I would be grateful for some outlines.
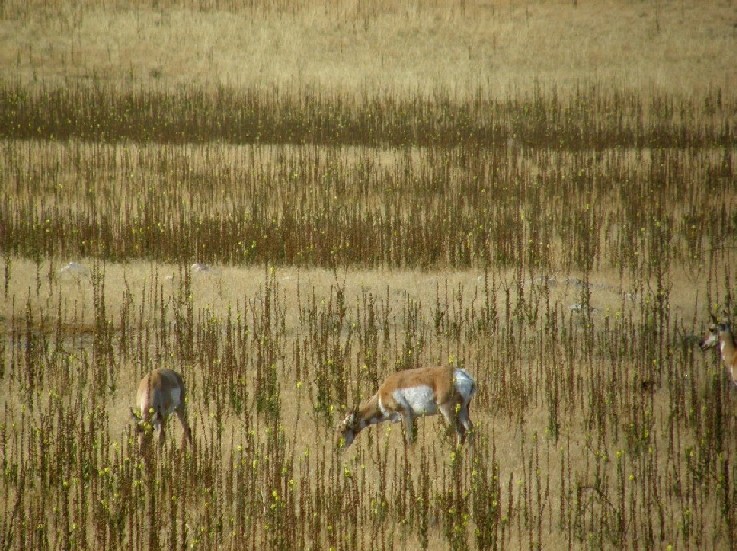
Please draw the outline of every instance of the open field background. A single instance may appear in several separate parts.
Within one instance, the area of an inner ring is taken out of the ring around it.
[[[736,17],[734,1],[690,2],[555,1],[551,2],[484,1],[372,2],[370,6],[358,1],[329,2],[308,0],[289,2],[195,0],[191,1],[145,1],[132,4],[102,0],[52,2],[7,0],[2,3],[1,63],[5,72],[24,82],[62,83],[95,80],[138,88],[228,84],[240,87],[311,88],[316,91],[364,94],[385,90],[413,95],[444,89],[462,97],[473,94],[479,84],[501,97],[529,88],[534,80],[567,88],[584,79],[640,90],[689,95],[696,89],[717,86],[726,91],[735,86],[737,59],[734,46]]]
[[[736,313],[737,5],[733,2],[394,2],[380,3],[101,2],[0,2],[0,548],[5,549],[279,549],[736,548],[737,400],[717,356],[695,346],[713,311]],[[405,450],[399,426],[368,429],[349,450],[337,453],[333,432],[337,421],[394,370],[450,362],[470,370],[480,387],[470,410],[476,426],[474,447],[456,449],[436,417],[418,421],[418,444]],[[172,420],[165,448],[141,458],[131,434],[129,411],[140,376],[156,367],[170,367],[184,374],[196,447],[180,452],[181,428]]]

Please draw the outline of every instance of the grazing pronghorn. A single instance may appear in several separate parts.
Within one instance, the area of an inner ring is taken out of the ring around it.
[[[471,376],[462,369],[448,366],[419,368],[400,371],[389,376],[383,381],[375,395],[363,403],[346,417],[337,428],[338,447],[349,447],[359,432],[368,426],[387,421],[404,422],[406,440],[410,443],[414,443],[414,420],[415,416],[433,415],[441,412],[451,430],[453,426],[462,444],[465,440],[466,432],[471,430],[473,426],[469,414],[469,405],[477,387]]]
[[[726,319],[719,323],[716,317],[712,314],[713,323],[710,325],[708,333],[704,337],[699,344],[702,350],[706,350],[715,346],[719,343],[722,360],[729,372],[732,384],[737,386],[737,350],[735,344],[730,322]]]
[[[149,434],[155,429],[159,429],[159,446],[164,443],[164,426],[170,414],[175,412],[184,430],[183,449],[191,440],[191,430],[187,420],[185,401],[185,388],[183,380],[180,374],[170,369],[162,368],[153,370],[140,381],[137,393],[137,403],[140,408],[140,414],[131,407],[131,413],[135,422],[138,437],[139,447],[143,447]]]

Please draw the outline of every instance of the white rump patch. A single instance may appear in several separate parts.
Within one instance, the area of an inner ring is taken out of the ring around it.
[[[162,398],[164,394],[154,389],[150,407],[157,411],[159,405],[161,408],[161,412],[164,419],[173,413],[180,404],[181,396],[181,388],[174,388],[170,390],[170,398],[168,408],[163,407],[166,401]],[[146,403],[145,399],[140,403],[141,412],[148,418],[150,418],[150,414],[144,410]],[[155,426],[162,420],[161,419],[154,421]]]
[[[181,397],[181,388],[174,388],[170,390],[171,401],[170,408],[166,411],[166,415],[170,414],[179,406]]]
[[[457,367],[454,372],[454,385],[456,389],[461,395],[465,402],[469,402],[475,392],[475,383],[471,376],[464,370]]]

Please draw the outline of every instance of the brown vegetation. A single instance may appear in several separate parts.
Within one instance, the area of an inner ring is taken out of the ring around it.
[[[0,245],[3,281],[0,319],[0,548],[4,549],[226,548],[231,549],[475,549],[581,547],[734,548],[737,492],[736,395],[717,358],[695,347],[710,311],[735,310],[734,253],[737,244],[734,8],[727,3],[540,2],[385,3],[369,11],[364,3],[159,2],[131,7],[101,0],[78,3],[2,2],[0,26]],[[474,449],[456,447],[436,417],[419,424],[416,447],[405,449],[398,426],[380,425],[339,455],[332,438],[337,421],[396,370],[449,363],[468,369],[479,386],[473,403]],[[179,452],[171,437],[150,462],[140,458],[129,416],[138,380],[153,368],[171,368],[184,375],[194,447]]]

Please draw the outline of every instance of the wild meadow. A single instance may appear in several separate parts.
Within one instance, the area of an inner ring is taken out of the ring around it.
[[[712,314],[736,316],[737,188],[736,14],[729,2],[697,6],[614,2],[554,2],[364,3],[158,2],[53,2],[0,4],[0,295],[0,548],[5,549],[524,549],[589,548],[728,549],[737,547],[737,395],[717,355],[696,346]],[[348,450],[338,450],[334,430],[340,419],[398,369],[447,364],[462,366],[476,379],[473,445],[457,446],[438,416],[417,420],[418,442],[406,447],[399,423],[365,429]],[[157,366],[175,369],[186,381],[194,445],[181,451],[182,428],[171,419],[164,446],[141,454],[129,416],[139,379]]]

